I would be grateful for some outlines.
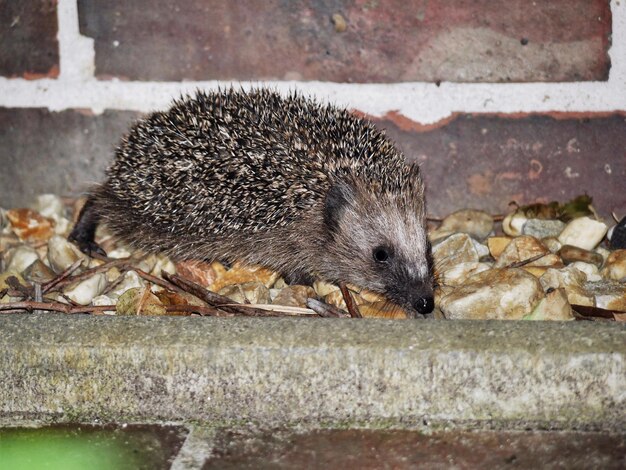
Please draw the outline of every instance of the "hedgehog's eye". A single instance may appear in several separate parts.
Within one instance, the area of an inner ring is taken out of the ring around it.
[[[383,263],[388,262],[391,257],[391,250],[388,248],[383,246],[379,246],[375,248],[374,247],[372,254],[375,261],[379,263]]]

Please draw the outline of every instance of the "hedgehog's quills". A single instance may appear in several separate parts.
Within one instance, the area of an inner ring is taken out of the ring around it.
[[[408,310],[424,314],[433,310],[432,259],[425,229],[424,189],[417,164],[407,164],[402,154],[378,128],[345,110],[320,104],[295,94],[285,98],[265,88],[248,92],[232,90],[203,93],[177,101],[169,111],[157,112],[136,124],[122,141],[103,184],[93,189],[70,237],[85,252],[103,252],[94,240],[95,227],[100,221],[133,246],[149,252],[164,252],[176,259],[234,260],[263,265],[282,272],[291,282],[309,282],[316,277],[332,282],[349,282],[383,294]]]

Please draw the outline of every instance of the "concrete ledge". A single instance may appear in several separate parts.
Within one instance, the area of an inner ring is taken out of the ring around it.
[[[525,322],[475,322],[291,319],[244,319],[62,316],[58,315],[1,315],[0,320],[0,422],[4,424],[81,421],[155,422],[168,421],[230,425],[250,422],[266,426],[302,424],[337,427],[419,427],[426,423],[476,423],[487,426],[574,429],[624,429],[626,425],[626,327],[621,324]]]

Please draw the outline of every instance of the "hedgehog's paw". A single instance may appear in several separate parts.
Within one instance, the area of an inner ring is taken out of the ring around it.
[[[73,243],[78,247],[81,252],[91,257],[107,257],[106,253],[98,243],[91,239],[87,239],[80,237],[80,234],[76,234],[74,231],[69,235],[68,240]]]

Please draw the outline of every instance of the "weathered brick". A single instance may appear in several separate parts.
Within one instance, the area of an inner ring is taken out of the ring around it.
[[[23,77],[29,79],[59,76],[59,58],[57,32],[56,0],[17,1],[13,0],[0,0],[0,75],[10,77]]]
[[[556,0],[549,2],[529,2],[525,0],[447,0],[435,2],[426,0],[307,0],[229,1],[225,0],[137,1],[112,0],[105,2],[79,0],[81,32],[95,39],[97,75],[101,78],[114,76],[135,80],[226,79],[250,80],[271,79],[317,80],[347,82],[448,81],[559,81],[606,80],[611,63],[607,53],[611,32],[611,14],[608,0]]]
[[[0,206],[5,208],[30,204],[38,193],[52,192],[62,195],[79,194],[88,189],[89,184],[99,180],[113,156],[113,149],[138,113],[109,111],[97,116],[77,110],[54,113],[43,109],[18,109],[0,108]]]
[[[441,216],[459,208],[472,207],[484,209],[494,214],[507,212],[510,200],[523,204],[537,201],[566,200],[586,192],[594,198],[594,206],[605,217],[613,210],[620,216],[626,214],[626,115],[617,113],[606,115],[540,115],[528,116],[460,115],[436,126],[424,127],[394,113],[389,113],[385,118],[376,120],[398,144],[408,158],[421,163],[427,187],[428,211],[431,215]],[[51,192],[66,195],[80,194],[93,182],[101,180],[104,170],[113,157],[113,149],[130,124],[140,114],[133,112],[108,111],[101,115],[91,115],[77,110],[53,113],[40,109],[0,109],[0,207],[27,205],[38,193]]]
[[[444,216],[452,210],[467,207],[481,208],[495,214],[508,212],[511,200],[521,204],[554,200],[565,201],[585,192],[594,198],[594,207],[607,217],[614,210],[619,216],[626,215],[626,115],[622,113],[603,115],[586,115],[570,114],[508,116],[488,115],[459,115],[437,126],[426,128],[394,113],[389,113],[386,118],[377,121],[405,152],[407,158],[421,163],[427,188],[428,210],[430,214]]]

